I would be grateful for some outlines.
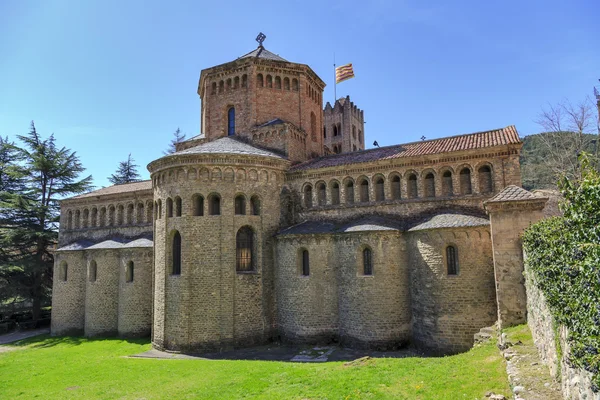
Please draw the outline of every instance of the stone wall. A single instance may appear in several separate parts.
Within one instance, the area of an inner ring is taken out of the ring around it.
[[[527,322],[532,334],[534,342],[543,361],[548,367],[552,376],[561,382],[561,388],[564,398],[573,400],[584,399],[600,399],[600,393],[594,393],[591,389],[592,385],[591,374],[587,371],[569,366],[568,360],[570,355],[569,346],[566,339],[568,331],[565,326],[556,326],[542,291],[538,288],[532,273],[525,269],[525,283],[527,294]],[[560,350],[556,348],[558,343],[560,346]]]
[[[483,327],[492,325],[496,319],[496,303],[493,261],[490,234],[487,227],[446,229],[411,232],[408,241],[408,248],[411,282],[410,281],[413,321],[413,339],[416,344],[434,353],[444,353],[466,351],[473,345],[473,335]],[[447,268],[446,248],[449,244],[455,246],[458,256],[458,274],[449,276]]]

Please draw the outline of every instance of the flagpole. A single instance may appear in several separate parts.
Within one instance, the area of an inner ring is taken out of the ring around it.
[[[335,106],[335,102],[337,99],[337,85],[336,72],[335,53],[334,51],[333,58],[334,64],[333,62],[334,70],[334,97],[333,106]]]

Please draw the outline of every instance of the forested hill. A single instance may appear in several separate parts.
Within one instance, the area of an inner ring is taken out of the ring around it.
[[[587,134],[581,136],[573,132],[562,132],[558,133],[544,133],[529,135],[522,138],[524,144],[521,152],[520,161],[523,187],[528,190],[552,188],[556,188],[557,176],[561,173],[561,169],[568,171],[571,165],[576,164],[577,154],[581,150],[594,155],[597,135]]]

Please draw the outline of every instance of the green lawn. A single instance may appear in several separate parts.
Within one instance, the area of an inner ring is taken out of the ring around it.
[[[92,340],[80,338],[54,338],[44,336],[17,343],[18,350],[0,353],[0,399],[32,398],[49,399],[93,398],[112,399],[157,399],[161,398],[182,399],[196,398],[209,399],[386,399],[482,399],[487,391],[510,394],[503,360],[493,342],[459,355],[439,358],[370,359],[365,363],[349,366],[340,361],[315,364],[261,361],[169,360],[123,358],[151,348],[147,340],[131,341],[116,339]]]

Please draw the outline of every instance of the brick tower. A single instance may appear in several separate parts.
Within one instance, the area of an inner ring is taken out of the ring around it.
[[[361,150],[365,149],[364,138],[364,112],[351,102],[349,95],[345,98],[341,98],[336,101],[333,107],[328,101],[324,110],[324,121],[323,132],[324,142],[331,152],[336,153],[344,153]]]

